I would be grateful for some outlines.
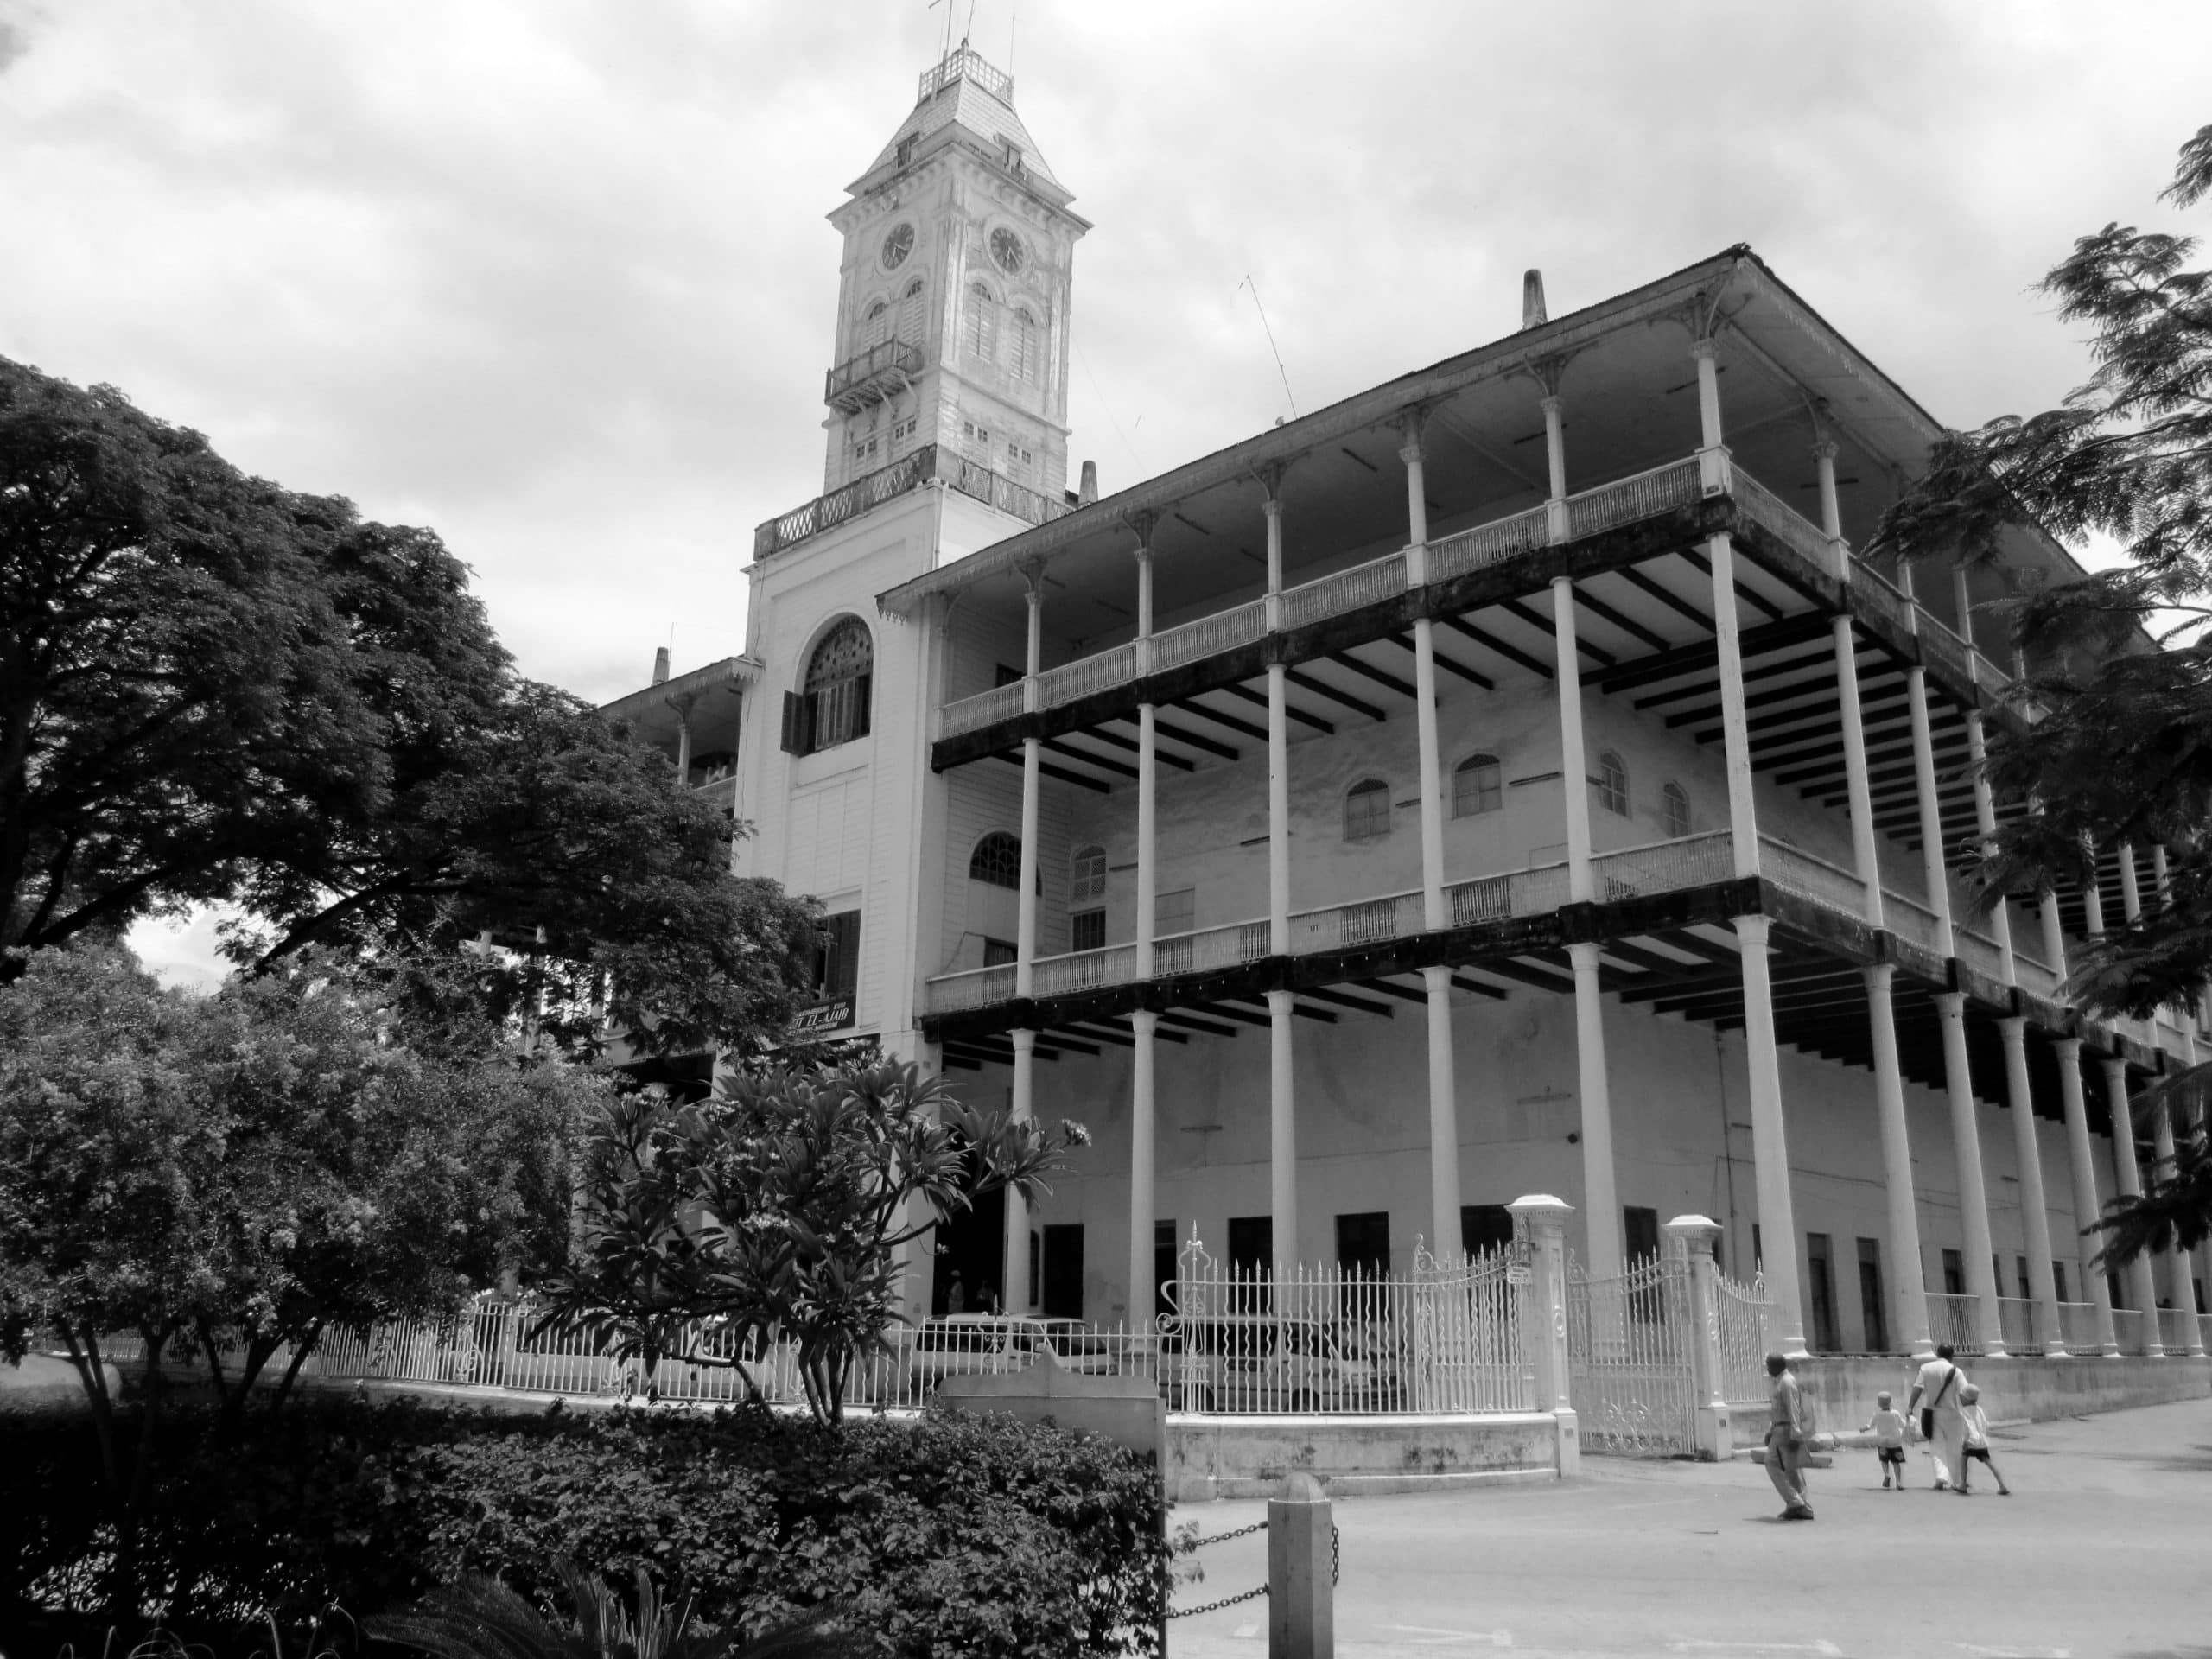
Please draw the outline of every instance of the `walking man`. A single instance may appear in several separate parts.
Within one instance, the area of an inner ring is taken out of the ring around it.
[[[1952,1344],[1938,1344],[1936,1357],[1922,1366],[1910,1395],[1906,1410],[1909,1420],[1916,1407],[1922,1409],[1922,1432],[1933,1462],[1936,1490],[1948,1490],[1961,1470],[1965,1426],[1961,1412],[1961,1394],[1967,1382],[1955,1361]]]
[[[1771,1421],[1767,1439],[1765,1467],[1775,1487],[1786,1504],[1780,1519],[1809,1521],[1815,1518],[1804,1489],[1802,1454],[1807,1439],[1805,1414],[1798,1382],[1783,1356],[1777,1352],[1766,1356],[1767,1372],[1774,1381],[1771,1399]]]

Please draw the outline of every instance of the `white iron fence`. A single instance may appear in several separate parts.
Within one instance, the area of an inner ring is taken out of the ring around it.
[[[1570,1255],[1567,1278],[1567,1330],[1571,1396],[1585,1446],[1593,1451],[1668,1454],[1695,1451],[1694,1331],[1691,1313],[1690,1264],[1681,1255],[1658,1255],[1631,1263],[1621,1276],[1591,1279]]]
[[[1344,1267],[1265,1266],[1217,1262],[1194,1237],[1184,1246],[1168,1294],[1173,1308],[1160,1318],[1157,1375],[1173,1409],[1209,1413],[1452,1414],[1533,1410],[1535,1395],[1515,1253],[1510,1248],[1440,1262],[1420,1249],[1407,1276]]]

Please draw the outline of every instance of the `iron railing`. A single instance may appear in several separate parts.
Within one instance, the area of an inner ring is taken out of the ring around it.
[[[1739,464],[1731,467],[1730,492],[1740,509],[1756,524],[1777,536],[1785,545],[1805,558],[1821,575],[1834,574],[1833,547],[1826,533],[1749,474]]]
[[[1548,538],[1548,509],[1541,505],[1431,542],[1427,548],[1426,566],[1428,582],[1440,582],[1511,562],[1545,546]]]
[[[1970,927],[1955,925],[1953,933],[1955,954],[1969,966],[2000,984],[2007,982],[2003,950],[1993,938]]]
[[[2140,1310],[2114,1308],[2112,1313],[2116,1345],[2122,1355],[2140,1356],[2145,1352],[2145,1321]]]
[[[826,372],[824,402],[849,412],[868,397],[870,390],[886,380],[896,384],[921,372],[925,359],[920,346],[893,338],[870,346]]]
[[[920,74],[917,104],[925,101],[939,92],[964,78],[1010,106],[1014,99],[1014,81],[1012,74],[990,65],[976,52],[964,43]]]
[[[1279,627],[1286,631],[1348,613],[1394,597],[1406,591],[1406,559],[1402,550],[1287,589],[1280,595]]]
[[[1887,930],[1940,957],[1948,957],[1951,951],[1940,916],[1926,905],[1884,887],[1884,916]]]
[[[1418,1247],[1409,1274],[1354,1267],[1222,1263],[1209,1255],[1195,1236],[1179,1252],[1177,1277],[1166,1287],[1173,1309],[1160,1318],[1158,1377],[1171,1409],[1217,1414],[1510,1413],[1534,1410],[1537,1401],[1523,1319],[1524,1287],[1515,1281],[1518,1257],[1510,1247],[1439,1262]]]
[[[1567,501],[1569,537],[1580,538],[1697,503],[1701,496],[1700,462],[1694,456],[1670,462],[1570,496]]]
[[[2096,1304],[2082,1302],[2061,1302],[2059,1306],[2061,1340],[2070,1355],[2094,1354],[2101,1351],[2103,1340]]]
[[[1158,673],[1258,641],[1266,635],[1266,603],[1262,598],[1177,626],[1150,638],[1151,671]]]
[[[2158,1310],[2161,1342],[2169,1356],[2186,1354],[2192,1344],[2203,1345],[2198,1316],[2183,1309],[2165,1308]]]
[[[1622,1275],[1591,1279],[1570,1254],[1566,1289],[1570,1390],[1584,1445],[1592,1450],[1668,1454],[1695,1448],[1694,1323],[1692,1315],[1691,1263],[1681,1255],[1654,1255],[1629,1264]]]
[[[1028,524],[1042,524],[1074,510],[1069,503],[998,474],[984,464],[935,444],[928,444],[755,528],[754,556],[758,560],[773,556],[903,494],[935,481],[988,504]]]
[[[1022,682],[1017,681],[943,705],[938,709],[938,734],[940,739],[959,735],[1010,718],[1024,710],[1027,689]]]
[[[1998,1298],[1999,1331],[2009,1354],[2029,1355],[2041,1352],[2044,1341],[2042,1307],[2032,1299],[2001,1297]]]
[[[1771,1383],[1764,1368],[1764,1357],[1771,1347],[1768,1329],[1773,1306],[1762,1275],[1757,1273],[1748,1286],[1720,1276],[1718,1281],[1717,1315],[1723,1400],[1732,1408],[1764,1408],[1770,1403]]]
[[[1851,585],[1855,597],[1902,632],[1915,631],[1915,602],[1870,563],[1854,556],[1851,561]]]
[[[1857,874],[1766,835],[1759,836],[1761,875],[1778,886],[1855,916],[1864,917],[1866,907],[1866,885]]]
[[[1726,881],[1734,874],[1731,832],[1719,831],[1673,839],[1596,855],[1590,861],[1595,897],[1603,903]]]
[[[1983,1351],[1978,1313],[1978,1299],[1971,1294],[1957,1294],[1928,1292],[1927,1300],[1930,1339],[1937,1344],[1950,1344],[1955,1353],[1964,1356],[1980,1355]]]

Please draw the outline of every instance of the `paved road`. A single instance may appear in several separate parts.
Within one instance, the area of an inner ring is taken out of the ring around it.
[[[1334,1506],[1344,1556],[1336,1649],[1343,1659],[1440,1659],[1510,1651],[1526,1659],[2212,1659],[2212,1402],[2196,1402],[1997,1430],[1993,1450],[2016,1495],[1976,1491],[1969,1499],[1930,1491],[1927,1460],[1914,1452],[1907,1491],[1884,1492],[1872,1452],[1837,1453],[1835,1468],[1812,1475],[1817,1522],[1783,1524],[1768,1478],[1758,1464],[1697,1465],[1586,1459],[1580,1481],[1350,1500]],[[1172,1623],[1172,1659],[1262,1659],[1267,1646],[1265,1600]],[[1204,1550],[1205,1583],[1178,1587],[1176,1603],[1193,1605],[1265,1580],[1265,1534]],[[1182,1505],[1174,1517],[1211,1534],[1262,1517],[1263,1502]]]

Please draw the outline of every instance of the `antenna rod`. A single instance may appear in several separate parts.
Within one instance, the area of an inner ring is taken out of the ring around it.
[[[1279,370],[1293,418],[1297,418],[1297,412],[1285,367],[1268,321],[1254,281],[1248,272],[1241,285],[1249,289]]]

